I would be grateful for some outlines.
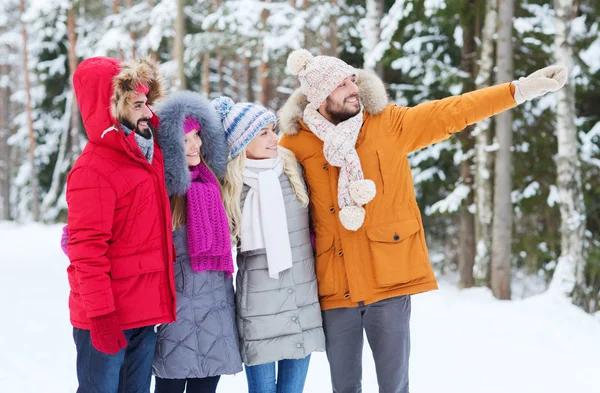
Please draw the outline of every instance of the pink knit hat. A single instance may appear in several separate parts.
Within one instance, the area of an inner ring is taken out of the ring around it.
[[[290,54],[287,61],[287,66],[293,75],[297,75],[301,85],[301,89],[313,107],[319,107],[344,79],[357,74],[355,69],[343,61],[337,58],[328,56],[318,56],[314,57],[310,52],[304,49],[299,49]]]
[[[200,131],[201,130],[201,126],[199,122],[194,118],[190,116],[186,116],[183,124],[184,134],[188,134],[190,132],[194,130],[196,130]]]

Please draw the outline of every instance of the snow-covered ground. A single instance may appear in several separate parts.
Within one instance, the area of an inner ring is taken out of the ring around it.
[[[537,393],[600,393],[600,322],[562,300],[551,299],[544,295],[511,302],[495,300],[487,289],[457,290],[448,284],[441,283],[441,290],[413,297],[411,377],[411,393]],[[23,393],[63,393],[76,391],[75,357],[67,306],[68,287],[66,274],[67,260],[59,248],[60,226],[22,225],[0,222],[0,311],[2,315],[0,326],[0,392]],[[317,353],[311,362],[305,393],[331,392],[326,356]],[[365,349],[363,381],[365,393],[377,392],[375,372],[367,345]],[[243,392],[246,388],[245,375],[223,376],[218,392]]]

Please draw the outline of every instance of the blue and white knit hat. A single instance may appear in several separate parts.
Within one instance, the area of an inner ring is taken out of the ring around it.
[[[224,96],[211,100],[221,118],[225,132],[225,136],[230,149],[230,158],[234,158],[251,142],[261,129],[270,123],[276,124],[276,117],[274,113],[267,109],[259,105],[251,103],[234,103],[231,98]]]

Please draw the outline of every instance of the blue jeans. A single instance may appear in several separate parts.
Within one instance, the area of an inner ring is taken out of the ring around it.
[[[303,359],[283,360],[277,362],[277,376],[276,373],[276,363],[274,362],[261,365],[251,366],[245,366],[245,371],[248,382],[248,389],[249,393],[302,393],[306,378],[310,359],[310,355]]]
[[[152,373],[152,363],[155,351],[157,336],[152,326],[127,330],[123,332],[129,345],[117,354],[109,355],[101,352],[94,348],[91,342],[90,331],[76,328],[72,329],[77,352],[77,375],[79,386],[76,393],[149,393]]]

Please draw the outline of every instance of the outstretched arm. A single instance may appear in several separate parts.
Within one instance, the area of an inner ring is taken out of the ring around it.
[[[467,126],[512,108],[523,102],[560,89],[566,81],[567,73],[566,67],[560,66],[550,66],[536,72],[527,77],[511,83],[506,83],[443,99],[424,103],[411,108],[394,106],[388,109],[390,113],[390,126],[397,136],[399,145],[404,153],[409,153],[446,139],[454,133],[461,131]]]

